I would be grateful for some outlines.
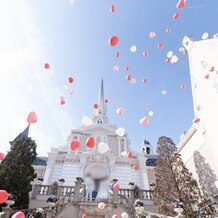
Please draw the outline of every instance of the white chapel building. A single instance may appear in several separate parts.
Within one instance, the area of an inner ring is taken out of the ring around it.
[[[150,189],[150,183],[155,183],[155,173],[154,168],[156,164],[157,155],[153,153],[152,148],[149,142],[145,140],[144,141],[141,147],[141,151],[137,153],[132,150],[130,146],[130,141],[126,133],[121,137],[116,134],[117,126],[109,123],[107,111],[107,105],[104,98],[104,90],[103,79],[101,82],[101,87],[98,102],[98,108],[94,110],[92,118],[92,124],[88,126],[82,126],[76,129],[71,130],[66,143],[62,146],[58,148],[51,148],[51,150],[48,154],[47,166],[39,166],[35,165],[34,167],[39,176],[43,177],[43,185],[49,185],[61,179],[65,180],[64,186],[74,186],[77,177],[85,178],[87,174],[91,175],[97,187],[103,179],[105,184],[109,184],[113,179],[117,179],[121,188],[128,188],[129,182],[132,182],[141,189],[148,190]],[[104,142],[109,146],[110,150],[104,153],[99,153],[97,150],[97,146],[100,142]],[[77,139],[80,143],[80,147],[76,152],[71,150],[70,143],[72,139]],[[93,148],[88,148],[86,144],[86,139],[91,136],[94,137],[97,145]],[[122,155],[122,154],[130,151],[133,153],[132,159]],[[132,168],[137,165],[140,167],[137,171]]]

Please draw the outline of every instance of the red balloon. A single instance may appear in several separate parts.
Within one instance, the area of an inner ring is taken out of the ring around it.
[[[27,122],[30,124],[37,122],[38,118],[36,113],[32,111],[33,112],[30,112],[27,118]]]
[[[214,68],[216,67],[212,66],[209,71],[212,72],[216,69]]]
[[[70,144],[71,149],[74,151],[77,151],[75,150],[79,149],[80,145],[80,142],[77,140],[72,140]]]
[[[88,217],[85,213],[84,215],[83,213],[82,218],[88,218]]]
[[[145,83],[148,82],[148,81],[145,77],[142,81]]]
[[[116,7],[113,5],[111,5],[110,8],[111,13],[115,13],[116,11]]]
[[[110,46],[116,46],[118,44],[119,40],[120,39],[116,36],[111,36],[113,37],[110,37],[108,42]]]
[[[143,54],[143,56],[147,57],[148,56],[148,52],[144,51]]]
[[[115,55],[115,57],[118,57],[116,58],[120,57],[120,52],[116,52]]]
[[[0,190],[0,204],[2,204],[7,200],[9,195],[7,191],[3,190]]]
[[[108,99],[105,99],[105,103],[107,104],[108,103]]]
[[[131,75],[127,75],[126,78],[126,80],[131,81],[132,80],[132,76]]]
[[[174,14],[173,17],[174,19],[178,19],[180,16],[180,14],[178,12]]]
[[[69,83],[73,83],[74,81],[75,80],[71,77],[68,78]]]
[[[120,189],[120,185],[117,181],[113,186],[113,190],[119,190]]]
[[[195,118],[193,121],[193,123],[196,123],[200,122],[200,118]]]
[[[135,171],[139,170],[139,165],[134,165],[133,168]]]
[[[50,66],[47,62],[44,66],[45,69],[50,69]]]
[[[0,153],[0,161],[4,159],[5,157],[6,156],[2,153]]]
[[[186,5],[186,0],[179,0],[179,1],[176,6],[178,8],[176,9],[181,9],[185,7]]]
[[[165,61],[167,63],[169,63],[171,59],[170,58],[166,58]]]
[[[164,44],[160,42],[160,43],[157,44],[158,49],[160,49],[164,48]]]
[[[96,109],[98,109],[98,104],[94,104],[93,107]]]
[[[133,157],[133,153],[129,151],[127,154],[128,159],[129,158],[132,158]]]
[[[210,76],[208,73],[206,76],[205,74],[205,79],[209,79],[209,75]]]
[[[25,214],[22,212],[18,212],[16,213],[11,217],[14,218],[25,218]]]
[[[95,146],[95,141],[94,137],[88,137],[88,140],[87,138],[86,143],[87,147],[92,148]]]
[[[166,30],[166,33],[170,33],[171,31],[170,27],[169,29],[168,27]]]

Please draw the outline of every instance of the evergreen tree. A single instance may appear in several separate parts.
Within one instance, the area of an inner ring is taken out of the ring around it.
[[[216,175],[212,169],[210,167],[208,163],[206,163],[205,159],[201,154],[199,151],[195,151],[193,157],[194,155],[194,160],[196,171],[198,175],[199,180],[198,180],[205,199],[208,199],[218,194],[218,191],[216,187],[215,182],[217,179]]]
[[[29,138],[24,138],[15,142],[11,150],[7,155],[0,165],[0,189],[6,190],[7,192],[16,196],[16,200],[13,209],[19,209],[28,208],[29,200],[29,193],[32,189],[31,182],[37,177],[32,166],[33,161],[36,157],[36,143],[32,139],[28,137]]]
[[[190,203],[190,199],[191,197],[195,200],[199,201],[201,197],[200,191],[198,187],[197,181],[193,178],[191,174],[182,161],[180,156],[177,152],[176,146],[172,140],[173,139],[163,136],[159,138],[157,150],[158,155],[156,171],[156,186],[154,191],[154,195],[159,205],[159,209],[160,213],[171,216],[175,216],[174,208],[177,204],[181,202],[184,206],[184,210],[183,214],[190,218],[194,217],[192,209]]]

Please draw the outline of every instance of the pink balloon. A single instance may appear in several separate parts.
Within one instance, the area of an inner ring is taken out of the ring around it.
[[[135,171],[139,170],[139,165],[134,165],[133,168]]]
[[[27,118],[27,122],[30,124],[35,123],[37,122],[38,118],[36,113],[32,111],[33,112],[30,112]]]
[[[173,15],[173,19],[177,19],[181,16],[180,15],[178,12]]]
[[[25,218],[25,214],[22,212],[18,212],[16,213],[11,217],[14,218]]]
[[[100,209],[104,209],[105,207],[105,203],[104,202],[100,202],[98,205],[99,210]]]
[[[150,54],[148,52],[144,51],[143,54],[144,57],[146,57]]]
[[[117,181],[113,186],[113,190],[119,190],[120,189],[120,185]]]
[[[131,75],[127,75],[126,78],[126,80],[131,81],[133,77]]]
[[[71,77],[69,77],[68,80],[69,83],[73,83],[74,81],[75,80]]]
[[[158,49],[160,49],[164,48],[164,44],[160,42],[160,43],[157,44]]]
[[[110,8],[111,13],[115,13],[116,11],[116,7],[113,5],[111,5]]]
[[[205,79],[209,79],[209,76],[211,75],[207,74],[205,75]]]
[[[170,58],[166,58],[165,61],[167,63],[168,63],[172,60]]]
[[[200,118],[196,118],[198,117],[194,118],[193,123],[197,123],[200,122]]]
[[[7,200],[9,195],[7,191],[3,190],[0,190],[0,204],[2,204]]]
[[[178,8],[176,9],[181,9],[185,7],[186,5],[186,0],[179,0],[179,1],[176,6]]]
[[[185,84],[182,84],[180,88],[183,90],[187,87],[186,86]]]
[[[3,160],[5,157],[6,156],[2,153],[0,153],[0,160]]]
[[[116,114],[123,115],[125,111],[125,109],[121,107],[122,108],[118,108],[116,112],[118,113]]]
[[[209,71],[210,72],[212,72],[216,69],[214,68],[216,67],[212,66]]]
[[[60,104],[63,105],[66,103],[64,99],[61,99]]]
[[[145,78],[141,81],[143,81],[143,83],[147,83],[149,81]]]
[[[148,126],[149,124],[149,118],[145,117],[144,116],[141,120],[140,118],[140,124],[143,126]]]
[[[47,62],[44,66],[45,69],[50,69],[50,66]]]
[[[124,211],[121,215],[121,218],[129,218],[129,215],[125,212]]]
[[[156,35],[156,33],[152,31],[153,32],[150,32],[149,36],[150,38],[154,38]]]
[[[115,55],[115,57],[118,57],[116,58],[120,57],[120,52],[116,52]]]
[[[88,218],[88,217],[85,213],[84,215],[83,213],[82,218]]]
[[[171,31],[170,27],[169,29],[168,27],[166,30],[166,33],[170,33]]]
[[[116,214],[115,214],[111,217],[114,218],[118,218],[120,217]]]
[[[129,158],[132,158],[133,156],[133,154],[130,150],[127,154],[128,159]]]
[[[113,36],[109,38],[108,42],[110,46],[116,46],[118,44],[119,40],[120,39],[116,36]]]
[[[126,66],[125,69],[126,73],[129,69],[129,66]]]
[[[137,83],[136,82],[136,79],[134,78],[132,78],[130,82],[133,84]]]
[[[117,72],[119,71],[119,68],[116,64],[113,69],[116,73]]]

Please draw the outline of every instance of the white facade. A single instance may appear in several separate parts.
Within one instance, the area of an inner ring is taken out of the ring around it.
[[[217,129],[218,119],[218,51],[218,39],[209,39],[195,42],[194,40],[188,37],[184,37],[183,42],[183,46],[187,49],[189,56],[190,73],[195,117],[200,119],[199,123],[194,123],[187,133],[182,138],[178,145],[179,151],[183,160],[188,168],[190,169],[194,176],[199,182],[202,185],[206,181],[201,181],[204,176],[199,176],[203,171],[204,165],[207,168],[206,177],[214,177],[210,182],[213,183],[218,177],[218,133]]]
[[[121,137],[116,134],[117,127],[108,123],[107,108],[107,104],[105,103],[104,94],[103,81],[102,79],[101,90],[98,101],[98,108],[94,110],[93,117],[92,116],[93,124],[88,126],[82,126],[77,129],[71,130],[65,145],[58,148],[51,148],[49,155],[44,177],[43,185],[50,185],[54,182],[63,178],[65,181],[64,185],[69,186],[73,186],[77,176],[78,177],[85,178],[87,174],[91,174],[94,179],[98,179],[107,178],[107,183],[114,179],[118,179],[121,188],[128,188],[129,182],[133,182],[142,189],[150,189],[148,178],[146,163],[147,159],[157,159],[156,154],[146,154],[146,149],[136,154],[133,152],[133,158],[124,157],[120,154],[124,151],[128,152],[131,151],[129,138],[127,134]],[[107,152],[102,154],[97,151],[97,146],[101,142],[108,144],[110,150]],[[80,142],[80,148],[76,152],[71,150],[70,145],[71,140],[77,138]],[[93,149],[86,147],[86,139],[91,136],[95,137],[96,145]],[[139,165],[139,170],[134,170],[132,166]],[[151,152],[152,150],[150,144],[144,145],[144,147],[149,147]],[[148,164],[149,171],[154,167]]]

